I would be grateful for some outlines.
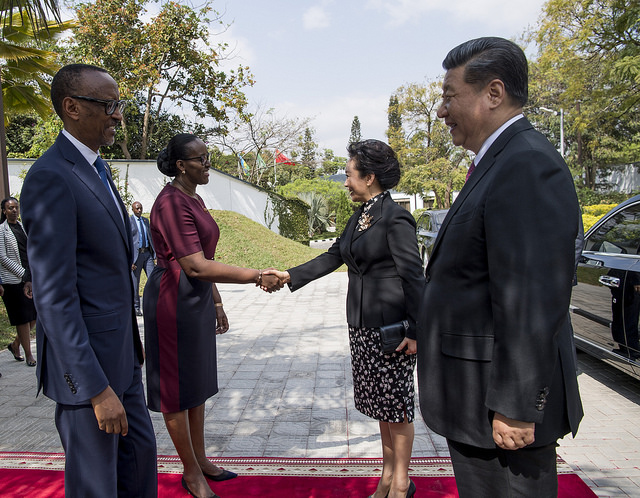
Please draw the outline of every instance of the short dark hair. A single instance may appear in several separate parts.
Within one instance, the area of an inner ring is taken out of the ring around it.
[[[157,167],[165,176],[174,177],[178,175],[179,171],[176,164],[177,160],[183,159],[188,155],[187,146],[199,138],[195,135],[186,133],[181,133],[171,138],[166,148],[161,151],[157,159]]]
[[[18,198],[12,197],[11,196],[4,199],[0,202],[0,212],[1,210],[0,217],[0,223],[3,223],[7,218],[4,212],[5,207],[6,203],[10,201],[14,201],[19,204]]]
[[[528,99],[528,66],[526,57],[522,49],[512,41],[497,37],[484,37],[467,41],[451,50],[447,55],[442,64],[445,71],[465,65],[465,82],[473,85],[484,86],[492,80],[498,78],[504,83],[506,92],[511,98],[521,106],[525,105]]]
[[[396,186],[400,179],[400,165],[396,154],[390,146],[378,140],[372,139],[368,139],[362,141],[350,143],[347,149],[350,159],[354,159],[354,166],[360,173],[361,177],[370,174],[374,174],[380,185],[385,191]]]
[[[63,119],[62,108],[62,103],[65,98],[73,95],[77,95],[82,88],[83,79],[82,77],[85,72],[95,71],[109,74],[104,68],[87,64],[72,64],[62,67],[55,75],[51,84],[51,100],[56,114]]]

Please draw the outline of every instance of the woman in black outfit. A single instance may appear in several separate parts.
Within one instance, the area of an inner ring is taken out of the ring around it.
[[[36,311],[33,303],[31,291],[31,277],[26,249],[27,243],[27,238],[19,218],[19,200],[9,196],[0,203],[1,212],[0,219],[0,276],[4,289],[3,299],[11,325],[16,326],[17,334],[15,340],[6,346],[17,361],[25,361],[20,354],[20,344],[24,350],[26,358],[26,364],[31,367],[36,366],[36,361],[31,351],[31,344],[30,331],[35,327],[36,319]]]
[[[373,498],[413,496],[416,488],[408,475],[414,432],[414,386],[413,373],[416,361],[415,323],[424,284],[421,261],[418,253],[415,222],[411,214],[393,201],[388,190],[396,186],[400,178],[400,167],[394,151],[378,139],[349,144],[345,186],[349,191],[352,201],[364,203],[348,222],[343,233],[327,252],[302,265],[276,275],[294,291],[346,264],[348,268],[347,318],[351,351],[355,406],[360,412],[379,421],[383,452],[383,470]],[[407,319],[410,325],[405,338],[392,354],[383,354],[380,343],[380,327]]]

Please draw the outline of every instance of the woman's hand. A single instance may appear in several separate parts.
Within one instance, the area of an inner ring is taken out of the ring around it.
[[[216,306],[216,335],[225,334],[229,329],[229,324],[227,316],[222,306]]]
[[[29,282],[25,282],[24,287],[24,293],[27,298],[31,299],[33,298],[32,289],[32,282],[28,281]]]
[[[417,344],[416,340],[405,337],[396,350],[399,352],[404,350],[404,354],[411,355],[416,354],[417,350]]]
[[[262,290],[271,293],[280,290],[284,286],[284,282],[278,277],[277,273],[283,273],[278,271],[273,268],[269,268],[261,272],[262,276],[261,280],[259,284]]]
[[[279,271],[274,268],[270,268],[263,271],[263,280],[266,275],[274,275],[279,279],[280,283],[280,289],[286,284],[290,283],[290,274],[286,271]],[[267,290],[264,287],[263,290]]]

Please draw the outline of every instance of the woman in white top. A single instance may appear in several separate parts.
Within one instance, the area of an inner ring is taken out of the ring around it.
[[[32,298],[31,277],[26,251],[27,237],[19,220],[19,204],[18,200],[10,196],[0,202],[0,277],[5,291],[2,296],[11,325],[16,326],[17,334],[15,340],[6,346],[17,361],[25,361],[20,354],[21,345],[26,355],[26,364],[31,367],[36,366],[36,361],[31,351],[30,331],[35,327],[36,319],[36,312]]]

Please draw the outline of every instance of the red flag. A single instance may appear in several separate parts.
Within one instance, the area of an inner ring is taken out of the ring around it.
[[[295,165],[295,163],[280,152],[276,148],[276,153],[275,162],[279,164]]]

